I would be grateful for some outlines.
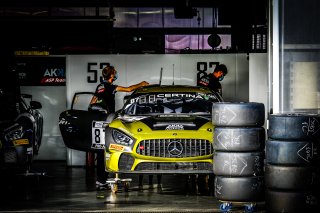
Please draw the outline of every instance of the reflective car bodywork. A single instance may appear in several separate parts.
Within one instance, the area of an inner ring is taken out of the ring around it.
[[[0,162],[1,168],[13,168],[18,171],[29,171],[34,157],[34,156],[38,154],[41,143],[43,128],[43,117],[40,111],[38,110],[42,108],[41,102],[33,101],[31,95],[18,93],[10,88],[0,88],[1,111],[0,114],[1,119],[0,122]]]
[[[212,173],[213,153],[212,145],[213,141],[213,127],[211,119],[212,102],[218,102],[222,101],[221,97],[207,88],[187,86],[153,86],[140,89],[134,92],[128,99],[122,110],[119,112],[117,117],[106,127],[105,134],[105,146],[108,157],[106,161],[106,169],[113,172],[160,173]]]
[[[82,130],[74,123],[81,123],[79,115],[79,111],[68,111],[69,117],[77,113],[79,121],[75,122],[67,119],[66,112],[61,113],[60,118],[60,128],[64,138],[67,147],[85,151],[93,151],[101,148],[105,149],[106,164],[106,170],[118,173],[147,173],[152,174],[159,173],[182,173],[191,174],[212,173],[213,165],[213,150],[212,146],[213,140],[213,126],[211,120],[212,102],[222,102],[221,96],[207,88],[193,86],[171,85],[151,85],[136,90],[130,96],[126,97],[126,101],[122,109],[112,114],[106,115],[104,119],[99,119],[97,115],[92,119],[91,142],[85,142],[83,138],[89,136],[84,136],[77,142],[72,139],[70,132],[85,132],[89,135],[88,130]],[[82,111],[82,115],[86,117],[85,122],[88,122],[91,111]],[[65,131],[72,126],[73,131]],[[86,125],[88,129],[88,124],[82,124],[82,126]]]

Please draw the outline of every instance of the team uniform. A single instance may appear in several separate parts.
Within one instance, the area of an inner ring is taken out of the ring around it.
[[[204,76],[199,80],[197,85],[200,86],[204,86],[209,88],[216,92],[218,92],[221,96],[222,94],[222,88],[221,84],[219,80],[219,78],[216,78],[213,74],[209,74]]]
[[[92,102],[91,100],[90,109],[93,110],[106,110],[107,113],[111,113],[115,112],[115,96],[117,85],[114,85],[106,81],[104,81],[98,85],[95,92],[95,97],[94,95]],[[106,180],[108,179],[108,174],[105,170],[104,159],[104,150],[97,150],[97,180],[96,185],[98,189],[104,189],[106,184]]]

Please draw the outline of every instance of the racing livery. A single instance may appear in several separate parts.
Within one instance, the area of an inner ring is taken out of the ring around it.
[[[128,97],[122,109],[108,115],[103,119],[92,119],[91,141],[84,142],[82,138],[80,144],[70,138],[70,132],[64,130],[68,128],[79,129],[79,132],[85,132],[74,125],[76,123],[67,118],[64,111],[60,116],[60,127],[64,140],[69,136],[69,140],[64,143],[69,147],[75,147],[79,150],[88,151],[92,151],[96,149],[105,149],[106,162],[106,170],[117,173],[147,173],[151,174],[160,173],[191,173],[198,174],[213,173],[213,145],[213,126],[211,120],[212,102],[222,102],[222,97],[208,88],[195,86],[171,85],[150,85],[136,90]],[[69,118],[75,112],[68,110]],[[81,112],[88,118],[89,111],[85,112]],[[77,113],[79,118],[79,110]]]

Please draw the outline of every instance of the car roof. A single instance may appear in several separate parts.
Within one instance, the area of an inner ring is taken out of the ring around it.
[[[145,86],[138,89],[133,93],[138,94],[147,93],[162,92],[190,92],[209,93],[214,93],[211,89],[204,87],[199,86],[181,85],[148,85],[150,86]]]

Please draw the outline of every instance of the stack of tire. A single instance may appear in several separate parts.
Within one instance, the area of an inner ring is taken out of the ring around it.
[[[215,176],[214,183],[214,194],[216,198],[222,202],[226,201],[231,202],[255,203],[264,200],[265,189],[264,184],[264,162],[265,156],[264,152],[266,132],[263,126],[265,121],[265,108],[263,103],[251,102],[222,102],[213,104],[212,113],[212,120],[214,127],[214,141],[213,146],[214,152],[213,161],[213,172]],[[230,210],[225,208],[232,208],[229,206],[220,206],[221,211],[225,211]]]
[[[315,212],[318,206],[319,190],[319,155],[320,115],[314,114],[300,114],[296,113],[290,114],[271,114],[269,117],[268,140],[266,142],[266,158],[265,173],[266,195],[266,206],[267,212]]]

